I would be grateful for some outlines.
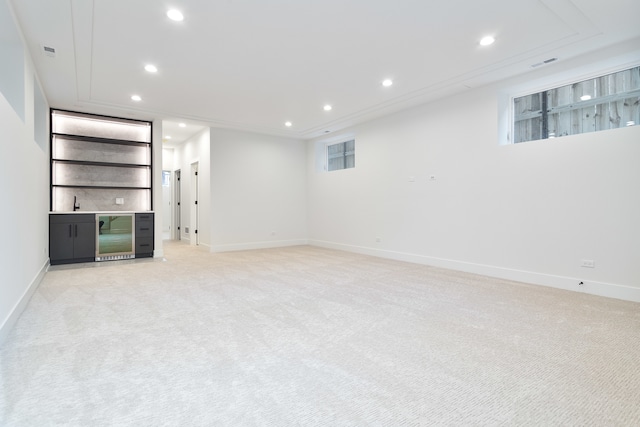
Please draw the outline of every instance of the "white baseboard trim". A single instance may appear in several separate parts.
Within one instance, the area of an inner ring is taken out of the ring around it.
[[[218,252],[226,252],[246,250],[264,249],[293,246],[306,245],[308,244],[308,240],[304,239],[294,239],[292,240],[271,241],[253,242],[233,244],[215,245],[211,245],[210,251],[215,253]]]
[[[20,299],[16,303],[13,308],[0,326],[0,346],[2,346],[24,310],[33,295],[42,281],[49,267],[49,260],[47,259],[41,269],[36,275],[24,292]]]
[[[575,278],[506,268],[427,256],[358,246],[318,240],[308,240],[309,245],[357,253],[390,259],[461,271],[509,280],[561,289],[635,302],[640,302],[640,288],[616,284],[591,281]],[[584,285],[578,285],[582,281]]]

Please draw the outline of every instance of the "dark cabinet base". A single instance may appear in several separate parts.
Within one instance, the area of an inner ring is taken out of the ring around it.
[[[96,226],[96,214],[81,214],[49,214],[49,247],[50,265],[56,265],[96,261],[96,240],[98,233]],[[144,258],[153,257],[154,247],[154,213],[135,213],[135,237],[134,248],[135,258]]]
[[[50,215],[50,230],[49,249],[50,261],[51,265],[82,262],[90,262],[95,260],[95,215],[91,214],[71,214],[63,215]]]
[[[135,254],[136,258],[149,257],[153,257],[154,245],[154,213],[136,213],[135,223]]]

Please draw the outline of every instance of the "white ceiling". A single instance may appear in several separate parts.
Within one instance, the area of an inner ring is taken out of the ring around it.
[[[640,0],[451,0],[444,2],[416,0],[9,0],[25,35],[47,97],[52,107],[143,119],[164,120],[165,133],[176,128],[173,143],[208,125],[299,138],[310,138],[453,93],[532,70],[531,65],[553,57],[561,61],[640,36]],[[186,18],[181,22],[170,21],[165,13],[170,7],[180,9]],[[488,48],[479,46],[479,39],[486,35],[495,35],[496,43]],[[160,70],[153,75],[143,70],[146,63],[154,63]],[[55,47],[55,58],[44,55],[43,46]],[[394,84],[386,89],[380,84],[384,78],[393,78]],[[135,93],[144,99],[137,103],[129,99]],[[177,128],[178,121],[188,123],[187,128]],[[334,107],[330,112],[322,110],[327,103]],[[283,124],[287,121],[294,123],[289,129]]]

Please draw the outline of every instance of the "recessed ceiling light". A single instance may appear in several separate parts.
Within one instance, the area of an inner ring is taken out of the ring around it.
[[[635,121],[628,121],[626,124],[626,126],[633,126],[635,125]]]
[[[586,101],[591,99],[591,96],[589,95],[584,95],[579,98],[583,101]]]
[[[495,42],[495,38],[492,36],[484,36],[480,41],[480,45],[484,46],[488,46],[494,43]]]
[[[292,126],[292,122],[288,121],[286,123],[285,121],[285,125],[286,127],[290,127]]]
[[[186,125],[185,123],[179,123],[179,127],[183,128],[187,126]]]
[[[168,135],[167,134],[164,138],[168,140],[170,140],[172,137]]]
[[[142,100],[142,98],[138,95],[132,95],[131,98],[131,100],[138,102]]]
[[[384,87],[388,87],[392,85],[393,83],[394,82],[390,79],[385,79],[382,83],[382,84]]]
[[[158,71],[157,67],[155,65],[151,64],[148,64],[144,67],[147,72],[154,73]]]
[[[329,111],[332,110],[332,106],[327,104],[328,105],[326,105],[323,107],[325,111]]]
[[[182,21],[184,18],[183,14],[179,11],[175,9],[172,9],[167,12],[167,16],[171,19],[175,21]]]

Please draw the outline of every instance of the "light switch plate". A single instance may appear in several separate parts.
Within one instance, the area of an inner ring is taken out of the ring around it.
[[[591,268],[595,268],[595,260],[583,259],[581,261],[581,265],[582,267]]]
[[[116,205],[123,205],[124,203],[124,198],[116,198]]]

